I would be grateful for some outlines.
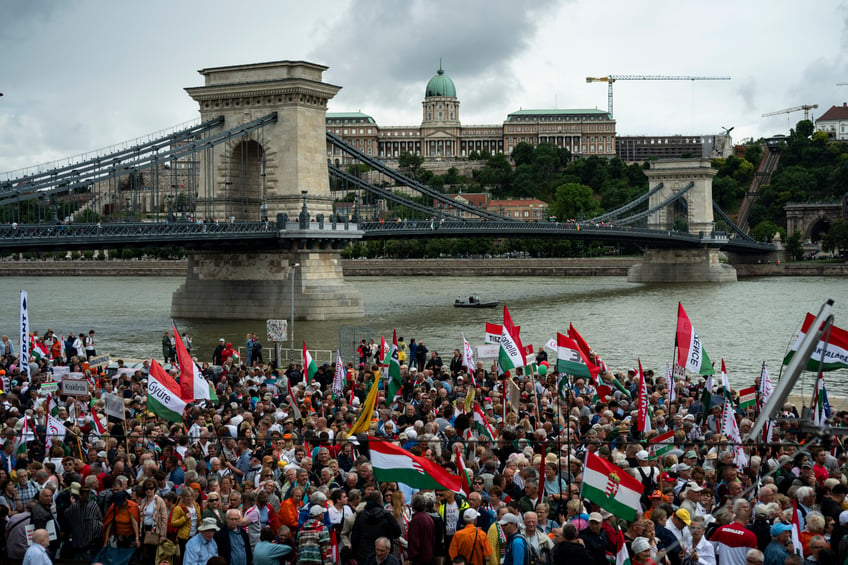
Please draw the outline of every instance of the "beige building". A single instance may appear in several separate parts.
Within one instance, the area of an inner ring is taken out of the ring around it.
[[[534,198],[522,198],[499,200],[491,199],[490,193],[461,193],[459,194],[446,194],[445,196],[462,203],[484,210],[517,220],[530,222],[537,221],[547,221],[548,203]],[[434,199],[432,203],[433,209],[442,210],[446,208],[445,204]],[[479,219],[466,211],[459,212],[460,217],[468,219]],[[451,213],[458,213],[453,209]]]
[[[510,154],[519,143],[528,143],[535,146],[541,143],[551,143],[569,150],[576,156],[615,156],[616,142],[615,122],[606,111],[594,109],[557,109],[519,110],[509,114],[501,124],[462,125],[460,118],[460,103],[454,83],[441,68],[427,83],[422,104],[422,120],[419,126],[378,126],[374,118],[361,112],[327,113],[327,129],[366,154],[380,159],[395,160],[405,151],[420,156],[431,162],[466,159],[473,153]],[[328,145],[328,157],[334,164],[341,165],[352,163],[352,159],[337,148]]]

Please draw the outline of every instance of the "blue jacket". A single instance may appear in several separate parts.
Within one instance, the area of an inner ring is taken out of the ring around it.
[[[510,536],[507,540],[505,557],[502,565],[529,565],[529,555],[530,549],[527,540],[521,535],[517,533]]]

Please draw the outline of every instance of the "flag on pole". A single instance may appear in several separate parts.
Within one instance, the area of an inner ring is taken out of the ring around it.
[[[391,403],[400,391],[402,387],[402,381],[400,368],[396,330],[393,330],[393,341],[391,346],[388,367],[388,375],[389,379],[386,399],[387,403]]]
[[[769,376],[765,362],[763,362],[761,371],[759,392],[760,396],[760,407],[762,408],[766,404],[774,389],[773,385]]]
[[[304,385],[308,386],[310,384],[317,373],[318,369],[317,365],[311,356],[307,349],[304,341],[302,344],[304,375]]]
[[[734,463],[741,472],[747,465],[748,459],[742,446],[742,438],[736,420],[734,408],[729,400],[725,399],[720,431],[721,435],[725,436],[733,447],[734,453]]]
[[[362,406],[360,414],[358,418],[347,434],[350,437],[362,433],[367,433],[369,430],[373,413],[376,405],[379,387],[379,383],[376,378],[371,386],[365,401]],[[372,458],[373,456],[373,443],[372,445]]]
[[[546,461],[545,457],[541,457],[539,465],[539,469],[538,492],[537,497],[533,505],[534,508],[543,502],[545,494],[546,466]],[[543,445],[542,450],[542,455],[544,455],[545,451]]]
[[[676,333],[676,345],[678,349],[678,358],[677,362],[688,370],[703,375],[711,375],[715,373],[710,360],[695,329],[692,325],[681,303],[679,303]]]
[[[387,360],[390,353],[390,348],[384,337],[382,335],[380,336],[381,342],[378,357],[380,365],[384,366],[388,366]]]
[[[652,430],[649,411],[649,400],[646,382],[640,359],[637,359],[638,363],[639,377],[638,409],[637,418],[637,430],[644,434]]]
[[[580,348],[576,341],[571,338],[560,333],[557,333],[557,371],[579,377],[588,378],[595,382],[600,369],[590,361]]]
[[[591,452],[587,451],[581,493],[581,497],[587,499],[624,520],[633,521],[641,508],[640,498],[644,489],[643,484],[625,471]]]
[[[473,386],[476,388],[477,384],[475,379],[476,365],[474,361],[473,350],[462,332],[463,348],[463,366],[467,368],[468,374]]]
[[[823,373],[819,373],[816,384],[816,391],[815,400],[813,408],[813,419],[815,424],[819,426],[825,425],[828,415],[826,408],[826,392]]]
[[[288,401],[290,409],[292,416],[296,421],[300,421],[302,418],[302,414],[295,398],[291,385],[290,381],[286,376],[285,379],[288,391]]]
[[[589,366],[597,366],[597,370],[592,377],[597,386],[597,375],[600,370],[603,363],[590,347],[584,338],[577,331],[571,322],[567,334],[575,343],[583,354],[583,358]],[[596,364],[593,360],[593,357],[597,362]]]
[[[369,448],[374,475],[378,482],[394,482],[403,483],[413,488],[422,489],[450,490],[456,493],[462,493],[463,481],[461,477],[450,473],[439,465],[423,457],[417,456],[389,442],[383,441],[369,441]]]
[[[477,403],[474,403],[473,410],[473,418],[475,427],[479,434],[487,437],[490,441],[494,441],[496,434],[495,430],[490,424],[483,411]]]
[[[672,450],[674,447],[674,430],[669,430],[668,432],[654,437],[649,440],[649,445],[652,451],[651,458],[657,458]]]
[[[47,440],[48,446],[52,448],[55,445],[61,444],[64,440],[67,430],[60,420],[51,415],[48,414],[46,424]]]
[[[727,372],[724,359],[722,357],[721,362],[721,368],[722,390],[722,395],[728,400],[732,402],[732,391],[730,386]]]
[[[14,450],[14,454],[20,454],[27,451],[27,443],[36,439],[34,434],[32,425],[30,424],[29,417],[25,415],[19,437],[15,437]]]
[[[195,400],[211,400],[210,385],[203,375],[200,369],[192,358],[185,345],[175,325],[173,325],[173,330],[175,341],[176,350],[180,371],[180,390],[181,398],[187,402],[191,402]]]
[[[524,365],[524,357],[523,353],[524,349],[518,334],[518,330],[514,327],[507,307],[505,305],[504,310],[504,319],[501,336],[498,362],[500,371],[505,372]]]
[[[92,424],[90,433],[99,437],[101,437],[106,434],[106,430],[99,418],[99,416],[94,412],[90,413],[90,417]]]
[[[674,382],[674,378],[672,370],[669,363],[667,361],[666,366],[666,383],[668,390],[668,402],[671,403],[676,401],[676,392]]]
[[[615,558],[615,565],[631,565],[631,561],[623,535],[619,526],[618,532],[619,534],[617,544],[618,546]]]
[[[455,447],[455,458],[458,474],[462,481],[462,487],[464,496],[468,497],[472,491],[472,489],[469,475],[465,464],[461,446],[457,444]]]
[[[28,382],[31,379],[29,363],[30,358],[29,341],[29,329],[28,306],[28,294],[26,290],[20,290],[20,336],[19,367],[22,372],[26,374]]]
[[[180,387],[155,359],[151,359],[148,378],[147,409],[162,418],[173,422],[181,422],[187,403],[181,396]]]
[[[500,343],[501,335],[503,330],[502,325],[495,324],[489,323],[485,323],[484,339],[484,343],[495,344]],[[520,326],[515,326],[516,333],[520,333]]]
[[[797,499],[793,499],[792,526],[791,539],[794,549],[794,553],[802,557],[804,556],[802,543],[800,539],[801,526],[800,522],[801,518],[797,506]]]
[[[341,398],[344,390],[345,382],[345,368],[340,355],[337,351],[337,357],[332,390],[333,398]]]
[[[818,371],[824,350],[824,359],[821,369],[823,371],[830,371],[844,368],[848,368],[848,331],[831,325],[829,343],[825,344],[824,338],[828,337],[826,332],[811,354],[806,366],[807,371]],[[807,313],[805,320],[799,333],[789,352],[783,361],[785,365],[789,363],[815,320],[814,314]]]

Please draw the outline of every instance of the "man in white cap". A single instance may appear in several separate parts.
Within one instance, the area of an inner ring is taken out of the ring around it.
[[[485,533],[481,531],[476,527],[475,523],[479,516],[478,511],[472,508],[468,508],[463,513],[464,527],[456,532],[451,542],[449,549],[449,554],[452,560],[460,556],[464,557],[470,565],[482,565],[492,554],[492,549],[489,540]]]
[[[589,551],[598,565],[602,565],[606,560],[606,549],[608,542],[607,537],[602,525],[603,519],[602,515],[598,512],[592,512],[589,516],[587,528],[580,532],[579,536],[583,541],[585,546]]]
[[[700,503],[700,493],[705,489],[696,483],[690,482],[681,495],[683,499],[681,503],[680,508],[686,509],[691,517],[703,516],[707,513],[705,509]]]
[[[218,555],[218,549],[217,544],[214,539],[215,535],[220,529],[214,517],[203,518],[201,525],[197,529],[198,533],[194,536],[186,543],[183,561],[186,565],[194,563],[206,563],[210,558]]]
[[[506,542],[506,548],[503,565],[529,565],[530,561],[530,549],[526,539],[520,534],[521,520],[517,515],[511,513],[507,513],[497,522],[502,528],[507,537]]]
[[[638,466],[630,470],[631,474],[645,486],[642,496],[642,502],[644,508],[650,506],[650,500],[647,496],[656,489],[660,472],[659,468],[651,465],[648,451],[641,450],[636,453],[636,459]]]

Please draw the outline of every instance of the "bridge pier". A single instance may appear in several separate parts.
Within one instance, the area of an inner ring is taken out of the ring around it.
[[[357,288],[343,280],[340,256],[336,249],[303,248],[290,250],[237,253],[230,251],[193,251],[188,253],[188,270],[185,283],[173,293],[171,316],[180,319],[292,319],[292,284],[294,284],[294,318],[300,320],[321,320],[355,318],[364,315],[362,296]]]
[[[727,241],[727,236],[713,234],[715,228],[712,205],[712,179],[717,171],[712,168],[710,160],[704,159],[655,160],[645,172],[649,180],[649,187],[663,182],[663,189],[650,197],[648,207],[652,209],[668,199],[673,193],[687,191],[680,197],[686,199],[687,225],[690,234],[700,235],[702,243],[698,248],[685,249],[645,248],[642,263],[630,268],[627,278],[628,282],[641,283],[722,282],[737,282],[736,270],[730,265],[720,261],[719,246]],[[659,230],[672,230],[672,215],[667,207],[659,209],[648,217],[647,228]]]

